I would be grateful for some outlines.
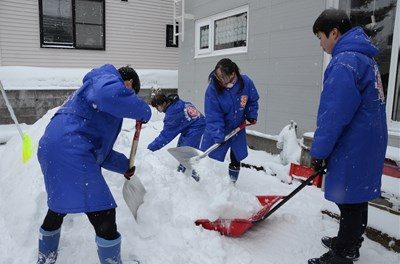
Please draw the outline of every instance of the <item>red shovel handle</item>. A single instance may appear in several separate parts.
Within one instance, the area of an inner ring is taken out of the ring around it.
[[[241,129],[240,130],[245,128],[245,127],[253,125],[253,123],[248,123],[245,121],[243,122],[237,127]]]
[[[140,134],[142,126],[142,122],[140,121],[136,121],[135,128],[135,132],[133,140],[136,141],[140,140],[139,139]]]
[[[142,126],[142,122],[140,121],[136,121],[135,129],[135,133],[133,139],[130,156],[129,161],[129,167],[130,169],[134,167],[135,162],[135,158],[138,144],[140,134]]]

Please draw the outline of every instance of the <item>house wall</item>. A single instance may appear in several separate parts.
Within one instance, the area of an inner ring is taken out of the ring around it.
[[[323,53],[319,45],[319,41],[312,32],[312,26],[315,20],[325,7],[325,1],[305,0],[292,1],[288,0],[233,0],[229,1],[215,0],[186,0],[186,13],[193,14],[198,19],[248,4],[249,12],[248,53],[194,59],[195,24],[194,20],[185,20],[185,42],[180,42],[179,59],[179,79],[178,86],[181,97],[191,101],[203,110],[204,93],[207,86],[207,78],[217,61],[224,57],[228,57],[237,63],[242,72],[250,76],[254,82],[260,95],[259,105],[260,105],[258,124],[252,129],[269,134],[278,134],[283,127],[288,124],[292,119],[298,123],[299,135],[307,131],[315,131],[316,115],[321,88],[323,65]]]
[[[166,31],[166,24],[172,24],[173,9],[172,0],[131,0],[124,2],[117,0],[106,0],[105,17],[106,33],[106,50],[87,50],[44,48],[40,48],[39,4],[39,0],[0,0],[0,66],[32,66],[55,67],[69,67],[92,68],[109,62],[118,66],[129,64],[136,68],[145,69],[177,69],[178,55],[178,49],[165,46]]]

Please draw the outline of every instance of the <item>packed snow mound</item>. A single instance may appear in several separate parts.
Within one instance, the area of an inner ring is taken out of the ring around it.
[[[2,66],[0,69],[0,79],[3,85],[6,90],[35,90],[78,89],[82,84],[82,78],[92,69],[86,68],[55,68],[37,67],[15,66]],[[146,69],[136,69],[140,79],[142,88],[178,88],[178,70]]]
[[[287,165],[291,163],[299,163],[300,161],[301,148],[298,142],[297,135],[297,123],[291,120],[290,124],[284,127],[278,136],[277,147],[278,149],[282,149],[280,156],[281,161],[282,165]]]
[[[255,201],[255,195],[286,195],[299,185],[295,180],[292,185],[282,184],[278,177],[271,177],[273,167],[277,171],[285,169],[278,156],[273,156],[261,151],[250,150],[246,162],[256,165],[264,165],[266,172],[242,168],[235,188],[228,180],[228,160],[222,163],[205,158],[197,166],[201,178],[200,182],[196,182],[190,177],[176,171],[178,162],[167,152],[167,148],[176,146],[176,139],[163,149],[154,153],[147,150],[147,145],[161,132],[163,115],[153,111],[153,118],[143,126],[136,158],[137,174],[147,190],[143,205],[139,208],[137,222],[132,216],[122,197],[122,187],[125,181],[124,176],[104,170],[104,176],[119,206],[116,211],[118,230],[122,236],[122,258],[125,263],[132,263],[135,254],[145,264],[265,264],[283,264],[306,263],[309,258],[319,256],[327,251],[320,245],[320,237],[324,235],[336,236],[338,223],[328,217],[321,217],[321,209],[326,203],[320,190],[312,186],[308,186],[282,207],[263,223],[259,223],[240,238],[230,238],[194,225],[194,221],[198,218],[236,217],[249,215],[260,206]],[[6,145],[0,145],[0,249],[1,263],[15,264],[36,262],[37,256],[38,230],[47,211],[45,189],[40,166],[35,155],[24,165],[21,161],[21,140],[17,133]],[[57,263],[68,264],[84,263],[91,264],[98,263],[94,232],[85,214],[71,214],[64,217]],[[361,250],[359,264],[380,263],[399,263],[399,254],[391,252],[376,243],[366,239]],[[123,128],[114,146],[117,151],[129,154],[134,132],[135,120],[124,120]],[[56,109],[53,109],[35,124],[23,130],[31,136],[36,146],[46,126]],[[392,224],[392,229],[398,233],[396,226]]]
[[[189,237],[198,236],[204,236],[202,229],[194,225],[194,221],[199,218],[205,218],[216,219],[220,217],[248,217],[260,209],[260,205],[253,194],[240,191],[229,181],[227,164],[217,163],[204,159],[207,165],[198,169],[201,179],[199,183],[184,174],[177,172],[178,162],[166,152],[168,147],[175,147],[176,140],[161,150],[153,153],[146,149],[148,144],[158,135],[162,128],[163,114],[157,113],[153,108],[154,119],[143,125],[136,158],[136,177],[140,178],[146,188],[147,192],[144,198],[145,202],[139,209],[136,224],[123,200],[122,195],[123,176],[109,171],[102,171],[119,206],[117,210],[119,224],[134,227],[130,230],[138,234],[132,237],[161,240],[163,236],[167,245],[170,241],[166,238],[172,234],[179,239],[176,246],[184,248]],[[18,135],[14,135],[4,147],[2,159],[0,163],[0,186],[8,186],[0,191],[0,201],[9,201],[0,203],[0,212],[13,212],[0,217],[0,232],[7,241],[5,245],[0,247],[0,256],[18,256],[19,246],[22,242],[28,245],[37,245],[36,233],[47,211],[45,187],[39,163],[35,154],[25,165],[21,161],[21,141]],[[92,229],[80,214],[71,214],[64,219],[63,230],[67,235],[62,235],[61,244],[68,243],[69,250],[79,251],[79,243],[89,240],[95,247]],[[128,155],[130,151],[134,130],[135,120],[124,120],[123,128],[113,148]],[[46,126],[57,109],[53,109],[25,131],[30,135],[37,151],[37,146]],[[189,240],[193,244],[193,249],[200,247],[221,247],[219,235],[213,232],[214,242],[202,239]],[[20,256],[24,259],[35,259],[35,253],[32,246],[29,256]],[[137,241],[133,239],[125,242],[137,249]],[[216,256],[216,263],[222,263],[223,256]],[[94,255],[87,263],[97,263]],[[24,263],[17,260],[10,260],[6,263]],[[167,252],[168,246],[162,247]],[[85,259],[83,252],[79,254]],[[62,259],[63,252],[59,252]],[[72,237],[67,234],[74,233]]]

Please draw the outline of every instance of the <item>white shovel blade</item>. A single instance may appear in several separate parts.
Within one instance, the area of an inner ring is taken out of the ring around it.
[[[146,191],[143,185],[140,180],[137,176],[133,176],[130,180],[126,180],[123,187],[123,195],[124,199],[135,219],[137,218],[137,211],[139,207],[143,202]]]
[[[194,163],[197,161],[195,157],[198,157],[203,154],[203,152],[195,148],[187,146],[183,146],[181,147],[169,148],[168,151],[172,156],[186,168],[186,171],[192,171]]]

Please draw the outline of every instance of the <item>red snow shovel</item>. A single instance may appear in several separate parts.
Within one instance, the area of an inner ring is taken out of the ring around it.
[[[291,163],[290,168],[289,175],[293,178],[297,179],[304,180],[313,175],[314,171],[311,167],[306,166],[293,163]],[[323,181],[323,177],[321,175],[320,177],[316,177],[312,182],[312,184],[319,188],[323,187],[322,186]]]
[[[306,186],[310,184],[315,178],[324,173],[324,171],[319,171],[312,175],[305,181],[287,196],[257,196],[258,199],[263,207],[262,209],[248,219],[219,219],[212,221],[205,219],[200,219],[195,222],[196,225],[200,225],[205,229],[217,231],[224,235],[232,237],[237,237],[243,234],[255,224],[264,220],[272,214],[296,194],[302,189]],[[281,201],[278,203],[276,202]]]
[[[126,180],[123,187],[123,195],[124,199],[135,219],[136,219],[137,215],[137,211],[139,207],[143,202],[144,194],[145,196],[146,191],[143,185],[137,175],[133,175],[130,180]],[[135,129],[135,133],[133,139],[130,156],[129,161],[129,168],[133,168],[135,164],[135,158],[140,134],[142,125],[142,121],[136,121]]]
[[[252,125],[252,123],[247,124],[245,121],[227,135],[225,137],[223,142],[214,144],[208,149],[204,152],[192,147],[186,146],[171,148],[168,149],[168,152],[186,168],[186,171],[192,171],[195,164],[201,159],[206,157],[213,151],[223,144],[235,135],[244,128],[248,126]]]

